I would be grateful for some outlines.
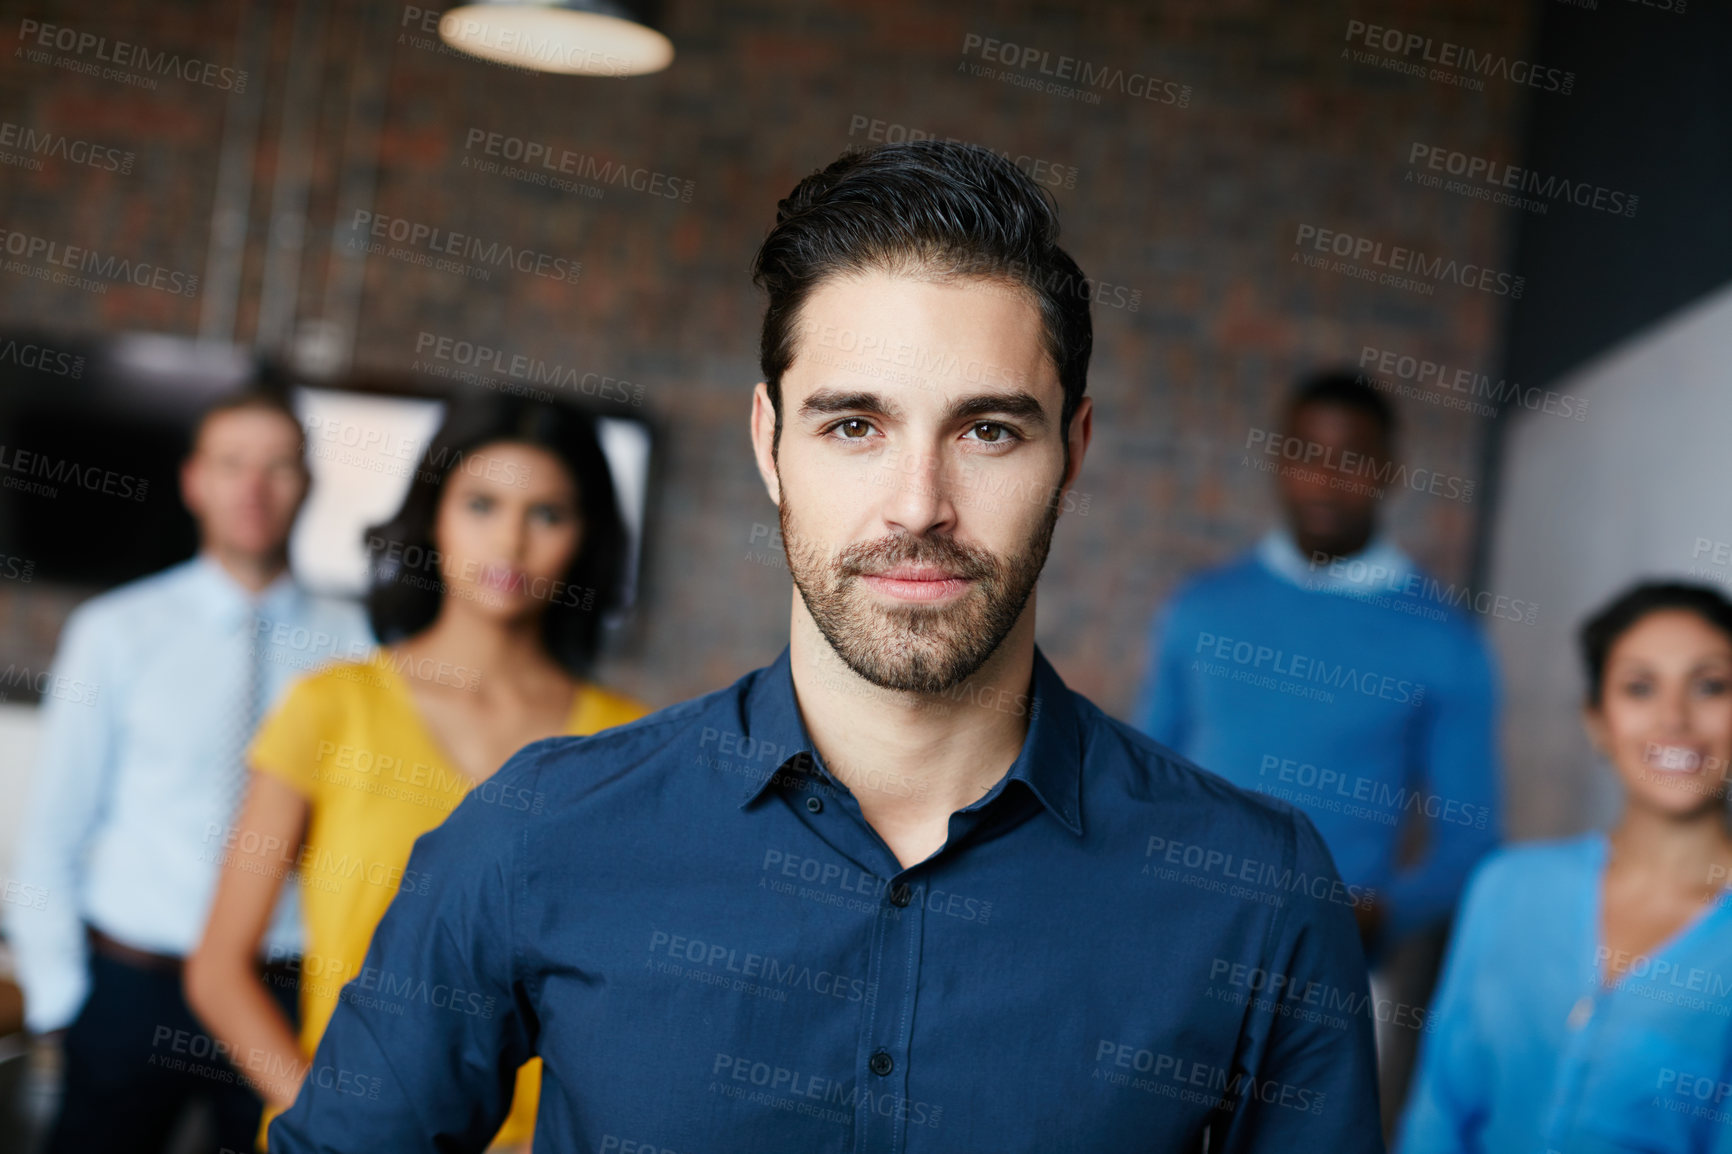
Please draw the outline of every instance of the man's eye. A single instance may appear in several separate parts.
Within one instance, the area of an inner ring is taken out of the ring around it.
[[[862,418],[849,418],[837,423],[833,430],[840,430],[844,439],[863,439],[870,431],[872,427],[869,421]]]
[[[970,432],[975,435],[975,439],[985,443],[1002,443],[1014,440],[1015,436],[1007,426],[993,422],[978,422],[971,427]]]

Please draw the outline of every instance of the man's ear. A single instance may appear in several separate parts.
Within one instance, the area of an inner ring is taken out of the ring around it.
[[[1086,451],[1092,439],[1092,397],[1084,396],[1073,413],[1067,433],[1069,452],[1069,468],[1062,480],[1062,492],[1068,493],[1080,473]]]
[[[203,513],[202,465],[195,452],[187,456],[181,463],[179,473],[179,481],[182,501],[185,506],[196,518]]]
[[[776,413],[770,400],[766,382],[759,382],[754,389],[750,421],[753,450],[758,470],[773,504],[780,505],[779,484],[775,456]]]

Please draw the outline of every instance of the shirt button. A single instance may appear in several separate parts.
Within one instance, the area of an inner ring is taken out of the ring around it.
[[[890,900],[893,905],[900,908],[908,906],[911,901],[912,894],[911,887],[904,882],[893,888],[890,894]]]
[[[880,1076],[887,1076],[894,1070],[894,1063],[890,1054],[883,1050],[879,1050],[872,1054],[869,1060],[869,1068],[873,1074]]]
[[[1567,1020],[1567,1028],[1572,1031],[1580,1030],[1592,1016],[1594,1009],[1594,1000],[1592,996],[1584,995],[1577,1002],[1572,1009]]]
[[[822,799],[814,795],[806,798],[805,805],[809,812],[816,814],[822,811],[823,805]]]

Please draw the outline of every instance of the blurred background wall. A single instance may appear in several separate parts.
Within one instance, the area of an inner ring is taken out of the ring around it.
[[[1578,720],[1583,688],[1574,676],[1575,624],[1637,579],[1659,577],[1732,587],[1732,457],[1725,449],[1732,413],[1727,367],[1732,361],[1732,292],[1722,291],[1584,365],[1560,387],[1588,401],[1594,424],[1576,431],[1546,420],[1522,424],[1511,435],[1493,546],[1492,585],[1526,588],[1548,611],[1525,643],[1503,647],[1507,711],[1522,722],[1506,728],[1505,743],[1519,772],[1508,775],[1506,790],[1529,835],[1563,835],[1614,816],[1621,793],[1613,773],[1595,756]]]
[[[668,72],[626,80],[527,75],[442,52],[411,6],[322,3],[297,42],[296,5],[58,3],[38,17],[225,63],[242,58],[241,12],[270,20],[265,67],[242,97],[168,79],[153,93],[12,59],[18,20],[0,27],[1,96],[12,120],[115,144],[137,155],[129,175],[0,167],[0,199],[11,227],[203,273],[226,121],[247,97],[262,101],[234,331],[243,342],[260,332],[261,271],[288,230],[298,245],[295,328],[274,338],[318,340],[331,325],[359,370],[412,372],[422,332],[476,342],[637,383],[662,432],[656,535],[640,620],[617,665],[620,684],[652,700],[672,700],[723,684],[781,648],[789,587],[783,570],[747,561],[774,512],[751,466],[744,433],[762,304],[745,271],[781,195],[844,150],[920,132],[965,139],[1044,163],[1072,250],[1088,274],[1129,290],[1096,307],[1097,344],[1090,386],[1103,417],[1082,483],[1088,512],[1065,522],[1042,589],[1042,644],[1076,686],[1113,710],[1128,705],[1141,660],[1141,623],[1180,575],[1249,541],[1272,513],[1267,477],[1239,463],[1250,428],[1265,426],[1295,373],[1318,362],[1356,361],[1364,344],[1477,366],[1494,359],[1504,298],[1459,287],[1421,298],[1290,264],[1301,223],[1497,265],[1509,259],[1509,211],[1401,182],[1416,140],[1495,157],[1515,153],[1525,92],[1507,82],[1476,92],[1413,81],[1342,57],[1351,7],[1217,2],[1075,8],[1037,3],[935,8],[911,3],[674,5],[664,23],[680,54]],[[357,209],[581,260],[576,284],[511,273],[483,282],[345,248]],[[72,331],[153,329],[193,335],[211,301],[116,285],[99,295],[0,276],[0,310],[11,322]],[[1094,105],[968,75],[970,34],[1174,81],[1188,89],[1185,107],[1105,91]],[[691,202],[604,185],[601,198],[535,186],[465,166],[488,158],[470,133],[498,133],[691,182]],[[1519,57],[1532,31],[1529,7],[1488,2],[1408,6],[1431,34]],[[1414,495],[1395,509],[1404,536],[1444,575],[1466,575],[1476,507]],[[312,69],[309,177],[303,223],[273,220],[284,133],[297,129],[283,99],[297,69]],[[0,645],[22,659],[48,655],[71,591],[12,585],[0,603]],[[1426,410],[1409,423],[1409,459],[1449,473],[1472,475],[1487,421]]]

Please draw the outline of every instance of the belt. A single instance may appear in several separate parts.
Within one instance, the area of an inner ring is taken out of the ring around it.
[[[93,952],[130,967],[147,972],[180,976],[184,968],[184,960],[181,956],[147,951],[122,943],[93,926],[86,925],[87,939]],[[297,975],[299,971],[299,958],[259,966],[263,976],[280,976]]]
[[[93,952],[136,969],[154,973],[181,974],[185,960],[179,956],[142,950],[122,943],[93,926],[87,926],[87,937]]]

